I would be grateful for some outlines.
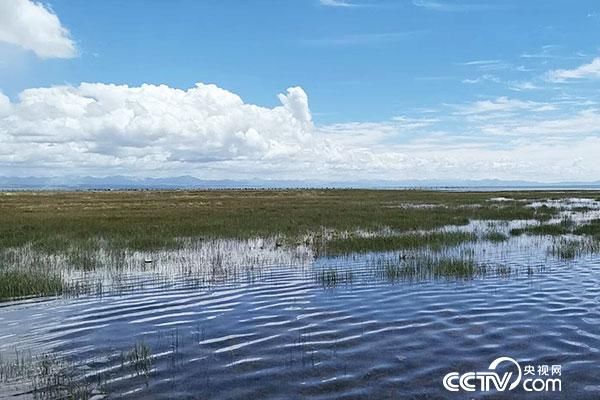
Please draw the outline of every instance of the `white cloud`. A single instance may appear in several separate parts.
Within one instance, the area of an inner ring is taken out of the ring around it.
[[[69,31],[61,25],[60,21],[53,11],[41,3],[28,0],[1,0],[0,5],[0,42],[8,43],[32,51],[40,58],[70,58],[75,57],[77,53],[75,44],[70,37]]]
[[[458,63],[458,65],[469,66],[475,66],[488,65],[497,64],[501,63],[501,60],[471,60],[473,61],[461,62],[463,63]]]
[[[538,112],[550,108],[555,104],[503,98],[470,104],[459,114],[429,113],[425,115],[403,115],[386,121],[341,123],[314,126],[306,93],[299,87],[290,88],[278,97],[282,105],[270,108],[245,103],[238,95],[212,85],[198,84],[186,91],[162,85],[144,85],[137,87],[96,83],[84,83],[76,87],[66,86],[26,89],[12,102],[0,94],[0,175],[11,176],[125,175],[146,177],[188,175],[209,179],[270,179],[344,180],[473,179],[591,180],[600,178],[600,164],[596,162],[600,147],[599,131],[600,113],[594,109],[584,110],[572,116]],[[480,113],[496,116],[493,120],[472,118]]]
[[[11,108],[10,99],[0,91],[0,117],[2,117],[8,114],[9,113]]]
[[[483,2],[479,3],[467,2],[462,2],[450,0],[413,0],[412,5],[434,11],[447,12],[463,12],[498,9],[503,8],[503,6],[491,4]]]
[[[515,91],[522,92],[520,91],[537,90],[541,88],[531,81],[511,81],[513,82],[509,82],[509,89]]]
[[[493,100],[487,100],[477,101],[463,106],[459,106],[459,111],[455,114],[462,115],[467,115],[484,114],[502,112],[509,112],[521,110],[527,110],[537,112],[551,111],[555,109],[554,105],[547,103],[543,103],[531,101],[527,101],[516,99],[511,99],[503,96]]]
[[[270,109],[244,103],[239,96],[212,85],[199,84],[188,90],[175,89],[165,86],[144,85],[137,87],[83,83],[79,87],[63,86],[24,90],[19,97],[19,102],[11,105],[12,113],[0,120],[0,135],[4,136],[2,142],[17,147],[25,146],[45,148],[45,157],[71,149],[103,162],[118,163],[131,159],[196,163],[214,160],[245,158],[273,158],[307,149],[312,131],[312,123],[306,95],[301,88],[291,88],[279,97],[283,105]]]
[[[500,135],[505,135],[507,134],[523,138],[528,138],[534,135],[550,138],[555,142],[559,141],[572,142],[576,136],[594,136],[598,137],[600,134],[600,110],[594,109],[586,109],[580,111],[573,115],[547,117],[539,119],[529,118],[507,119],[503,121],[494,121],[494,124],[481,126],[481,131],[487,134]]]
[[[357,6],[345,0],[320,0],[320,4],[324,6],[337,7],[352,7]]]
[[[501,83],[501,80],[497,77],[493,75],[489,74],[484,74],[484,75],[471,79],[470,78],[464,79],[460,82],[467,84],[476,84],[486,82]]]
[[[573,69],[559,69],[548,72],[547,77],[549,81],[556,82],[564,82],[569,80],[578,79],[591,78],[596,79],[600,78],[600,57],[597,57],[589,63],[585,64]]]

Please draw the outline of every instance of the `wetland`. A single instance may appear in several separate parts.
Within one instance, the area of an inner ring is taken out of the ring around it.
[[[411,190],[276,190],[17,192],[0,192],[0,398],[80,399],[124,398],[275,399],[302,398],[462,398],[445,390],[441,380],[448,371],[485,369],[493,359],[504,355],[533,364],[562,365],[564,389],[553,398],[598,398],[600,394],[596,373],[600,360],[600,191],[538,191],[470,192]],[[518,391],[493,394],[496,398],[546,398]],[[470,397],[485,398],[492,394],[477,393]]]

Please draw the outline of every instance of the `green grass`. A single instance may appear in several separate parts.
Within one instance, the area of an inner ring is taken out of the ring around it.
[[[392,251],[392,250],[409,249],[428,247],[432,249],[438,249],[449,246],[455,246],[463,243],[475,241],[477,238],[475,234],[463,232],[436,232],[426,233],[412,232],[407,234],[397,235],[362,237],[353,236],[353,237],[334,239],[325,243],[325,252],[329,255],[334,255],[365,252]]]
[[[600,253],[600,242],[597,238],[591,239],[579,239],[561,238],[555,241],[549,250],[549,254],[565,260],[569,260],[587,254],[596,254]]]
[[[580,226],[574,229],[573,233],[577,234],[578,235],[585,235],[600,236],[600,219],[594,219],[588,223]]]
[[[65,284],[62,278],[58,272],[51,272],[31,270],[14,270],[0,271],[0,300],[6,300],[32,296],[52,296],[62,294],[65,289]]]
[[[78,364],[72,360],[58,353],[48,353],[32,356],[31,352],[21,352],[17,350],[6,357],[0,352],[0,384],[17,384],[34,399],[47,400],[85,400],[108,396],[106,384],[111,380],[113,371],[109,370],[95,370],[90,366]],[[144,377],[147,386],[152,366],[152,351],[143,341],[137,341],[130,350],[121,352],[121,374]],[[103,356],[110,360],[115,355],[111,353]]]
[[[54,353],[49,353],[36,356],[32,356],[30,352],[26,353],[16,351],[10,359],[5,360],[0,356],[0,383],[19,383],[33,399],[46,400],[57,400],[61,399],[72,400],[86,400],[92,398],[94,390],[98,391],[98,386],[81,377],[81,373],[74,364]]]
[[[492,232],[487,232],[483,237],[484,240],[487,240],[491,242],[497,243],[505,241],[509,239],[509,237],[505,234],[501,232],[495,231],[490,231]]]
[[[330,268],[319,270],[315,275],[315,281],[323,286],[328,288],[337,286],[341,284],[347,284],[352,283],[353,279],[353,275],[352,271],[340,271],[336,268],[330,267]]]
[[[77,242],[102,237],[114,247],[144,250],[177,247],[179,237],[214,237],[243,238],[280,234],[287,237],[293,237],[326,228],[342,231],[351,231],[357,229],[376,230],[386,226],[397,231],[426,230],[448,225],[466,224],[471,219],[511,220],[516,219],[547,219],[555,210],[533,209],[518,201],[496,203],[487,201],[503,193],[468,193],[408,190],[397,191],[355,190],[225,190],[220,191],[164,191],[110,192],[25,192],[8,195],[0,194],[0,249],[31,243],[35,249],[49,253],[62,251]],[[542,192],[521,192],[509,196],[523,198],[541,198]],[[425,203],[441,206],[429,209],[400,206]],[[544,198],[553,197],[553,193],[545,193]]]
[[[522,234],[541,235],[545,235],[558,236],[568,234],[572,232],[573,226],[573,221],[566,219],[559,223],[551,224],[544,224],[529,226],[522,228],[516,228],[511,230],[510,234],[514,236],[518,236]]]
[[[135,372],[136,376],[144,376],[147,380],[151,371],[152,361],[151,348],[142,341],[136,343],[133,347],[122,360],[122,368],[128,367],[132,368]]]
[[[598,197],[598,192],[451,192],[416,190],[214,190],[208,191],[51,192],[28,192],[0,193],[0,272],[0,300],[24,296],[61,294],[71,290],[60,279],[62,266],[82,271],[91,271],[106,268],[119,268],[131,260],[132,251],[152,252],[167,249],[179,249],[187,243],[220,238],[245,239],[260,237],[279,237],[283,245],[305,243],[313,247],[316,253],[343,254],[354,252],[382,251],[426,247],[437,249],[474,240],[470,233],[414,233],[418,231],[429,231],[449,225],[465,225],[471,220],[530,220],[547,221],[559,211],[548,207],[531,208],[523,199],[532,201],[568,197]],[[391,233],[386,236],[367,238],[356,235],[359,231]],[[553,230],[563,232],[567,227],[533,228],[531,233]],[[501,202],[488,201],[494,197],[509,197],[515,200]],[[490,235],[487,240],[498,241],[504,238]],[[306,237],[318,238],[311,242]],[[322,233],[333,232],[331,237]],[[418,207],[424,204],[434,207]]]
[[[479,268],[473,258],[468,256],[444,257],[419,256],[413,259],[407,260],[380,259],[375,262],[375,268],[376,276],[391,281],[417,280],[432,279],[471,279],[475,277],[479,274]]]

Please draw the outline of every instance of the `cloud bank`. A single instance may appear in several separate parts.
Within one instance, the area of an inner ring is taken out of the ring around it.
[[[212,85],[199,84],[188,90],[175,89],[162,85],[145,85],[134,87],[105,84],[82,83],[79,87],[62,86],[24,90],[19,96],[19,101],[12,105],[5,96],[0,96],[0,136],[4,145],[4,156],[16,162],[38,163],[42,160],[70,165],[95,163],[99,166],[129,165],[146,169],[168,164],[196,164],[214,161],[251,159],[262,160],[275,159],[310,150],[313,126],[306,93],[300,88],[294,87],[279,95],[281,106],[270,109],[244,103],[239,96]]]
[[[0,5],[0,41],[32,51],[39,57],[44,59],[53,58],[70,58],[75,57],[77,53],[75,43],[71,40],[69,32],[61,23],[56,15],[47,7],[41,3],[28,0],[1,0]]]
[[[557,104],[532,102],[503,97],[450,107],[435,114],[398,116],[387,121],[338,123],[330,125],[314,125],[307,95],[301,87],[291,87],[278,96],[281,105],[270,108],[247,103],[237,95],[214,85],[200,83],[186,90],[160,85],[145,84],[138,87],[98,83],[83,83],[78,86],[58,86],[23,90],[14,102],[0,93],[0,176],[98,176],[121,175],[144,177],[160,177],[191,175],[204,179],[294,179],[319,180],[496,179],[525,179],[541,181],[570,180],[591,180],[600,178],[600,166],[596,161],[600,148],[600,111],[593,108],[561,114]]]

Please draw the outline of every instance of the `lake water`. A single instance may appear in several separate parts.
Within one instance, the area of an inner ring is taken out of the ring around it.
[[[552,238],[520,236],[499,243],[481,242],[466,244],[446,252],[468,252],[479,263],[511,267],[509,272],[481,274],[471,279],[404,279],[391,281],[373,272],[372,260],[378,257],[397,258],[401,253],[370,254],[347,257],[314,257],[307,248],[290,255],[284,249],[258,250],[253,259],[262,261],[256,270],[245,269],[212,284],[190,283],[179,265],[169,273],[169,256],[163,255],[164,271],[136,271],[119,279],[135,282],[119,291],[104,294],[5,304],[0,306],[0,352],[6,358],[20,350],[36,355],[50,352],[66,356],[90,382],[101,382],[101,391],[109,393],[111,398],[140,399],[326,399],[537,398],[600,399],[600,258],[591,255],[564,261],[547,254]],[[492,360],[504,355],[524,365],[561,365],[562,392],[527,393],[521,387],[505,392],[448,392],[441,382],[448,372],[486,371]],[[141,341],[151,348],[152,362],[147,376],[123,367],[122,354]],[[335,285],[325,285],[314,277],[329,267],[352,274]],[[28,398],[25,386],[16,382],[3,382],[0,398]],[[244,247],[244,254],[233,257],[236,263],[248,263],[249,247]],[[253,242],[251,249],[266,247]],[[481,223],[463,229],[478,229]],[[236,252],[225,245],[224,252]]]

